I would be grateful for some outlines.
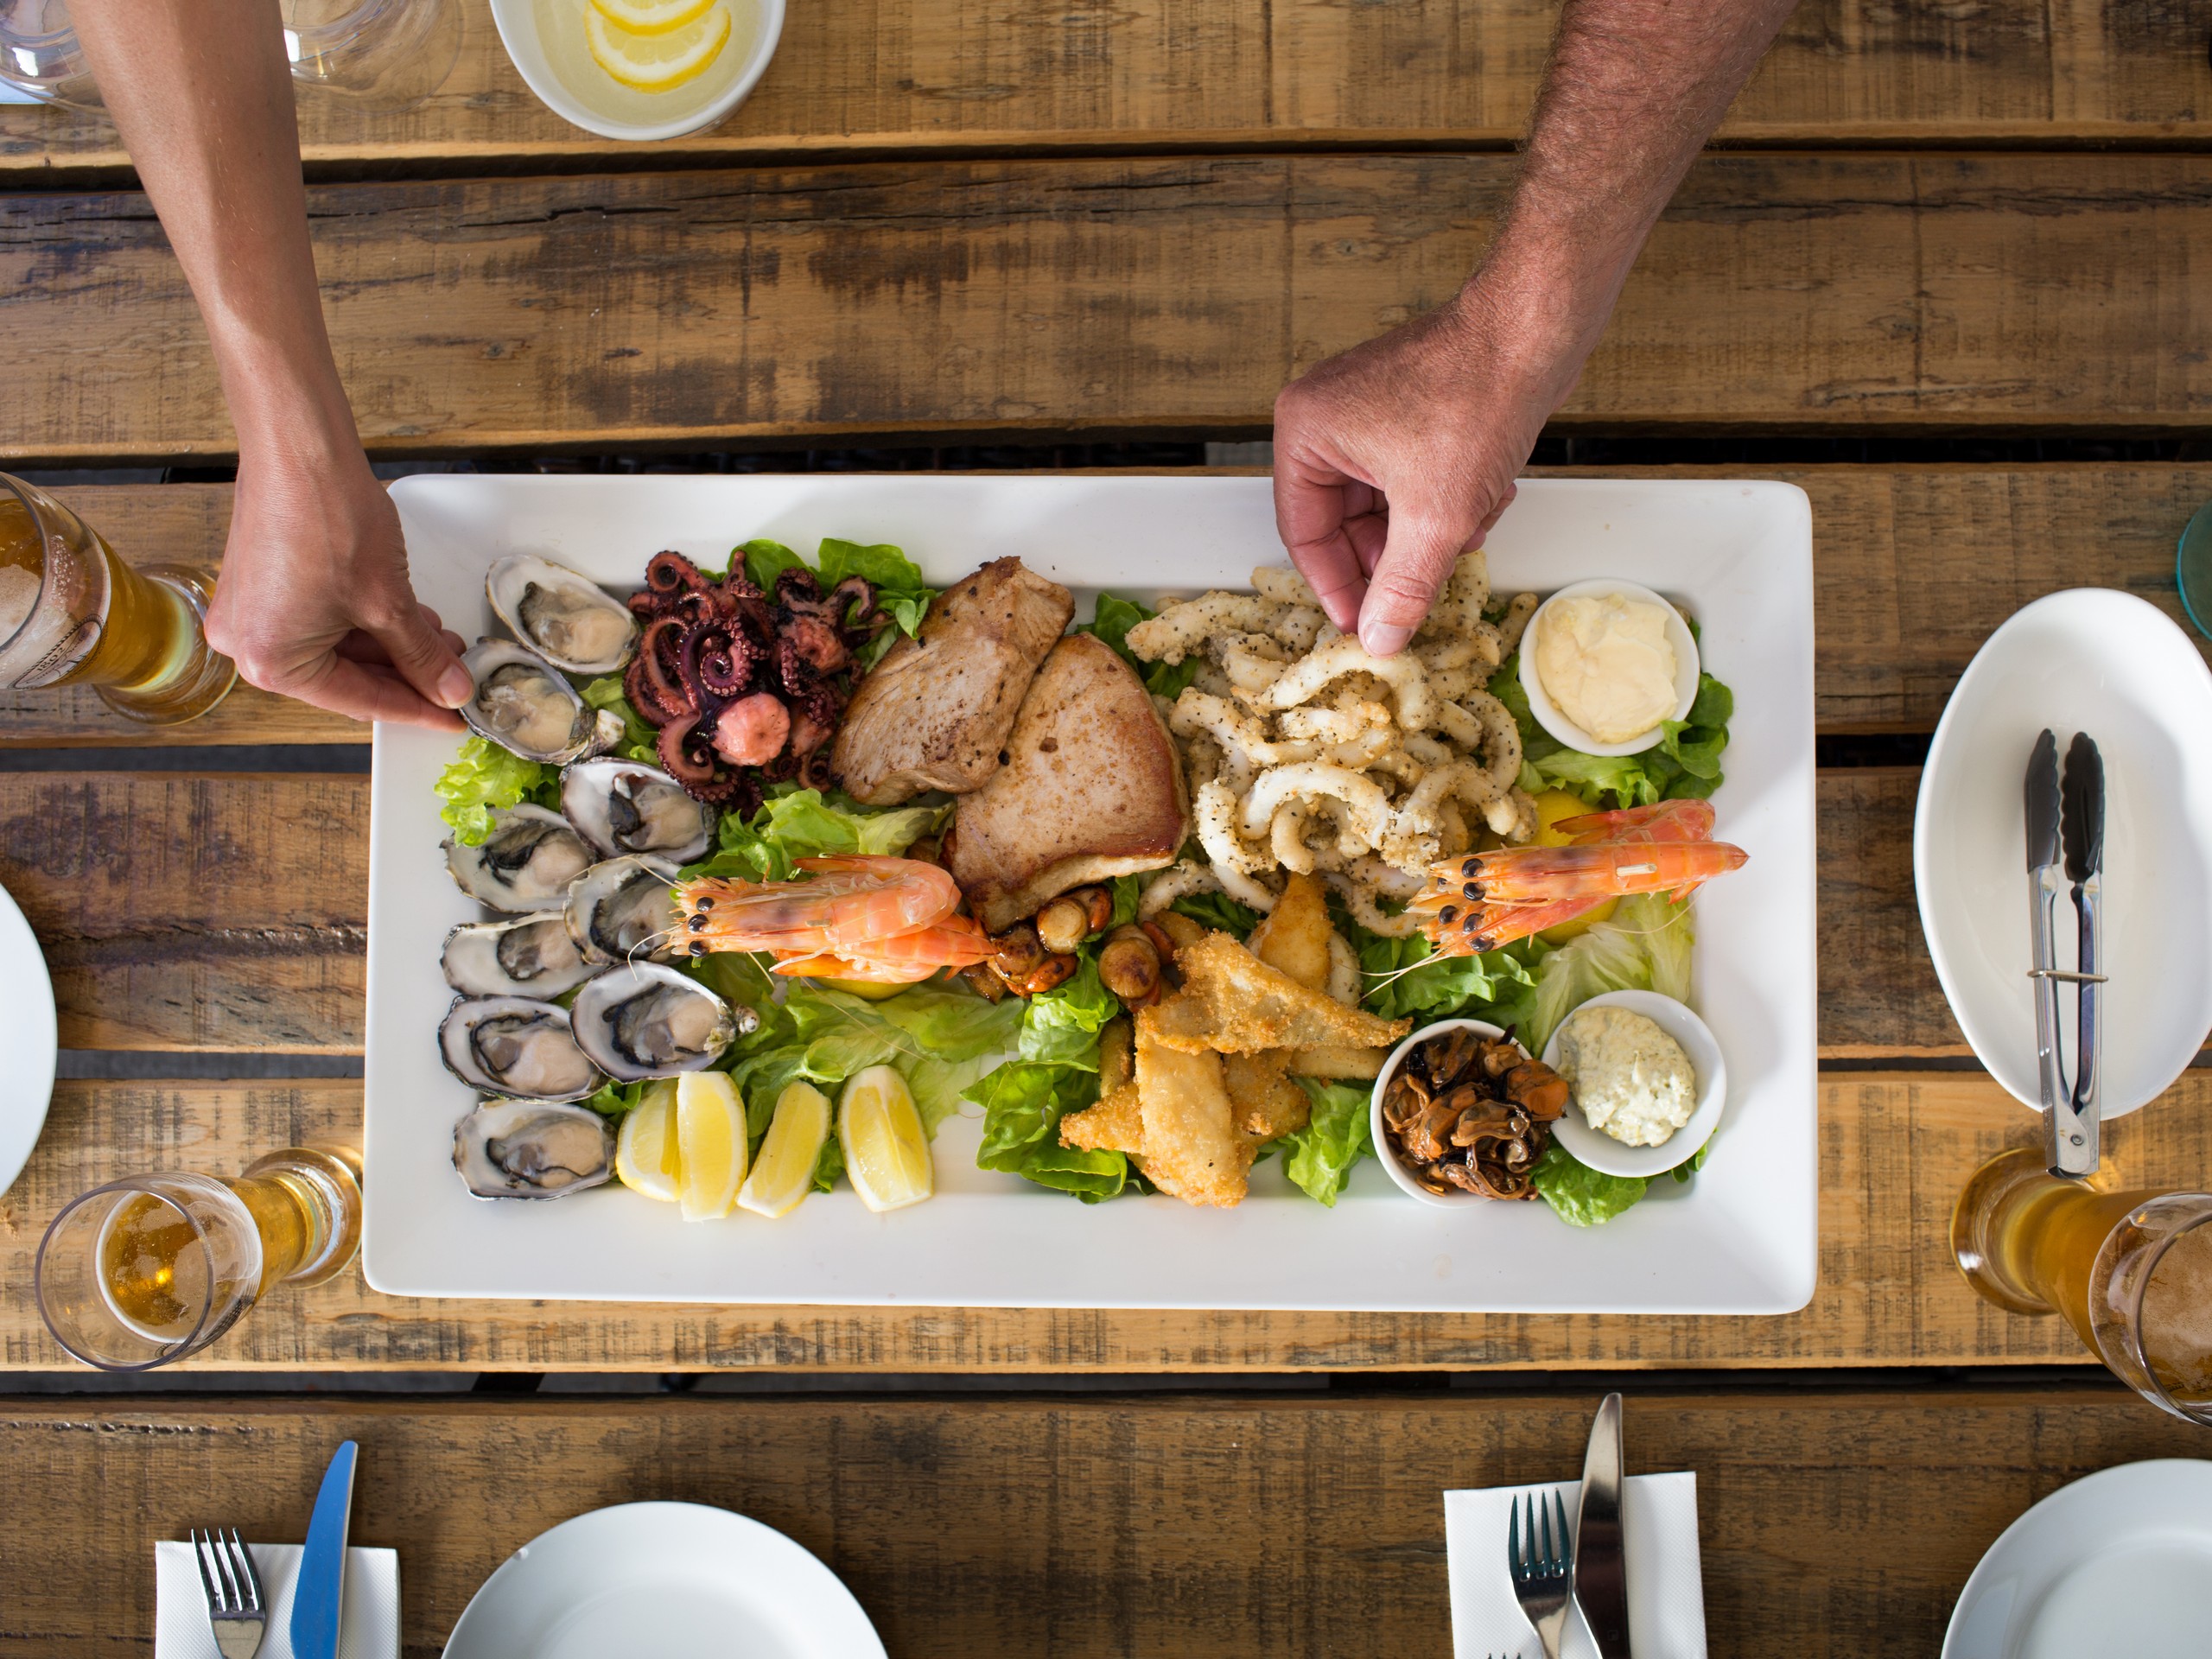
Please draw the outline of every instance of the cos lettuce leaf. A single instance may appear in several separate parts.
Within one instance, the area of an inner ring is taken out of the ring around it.
[[[841,855],[897,855],[943,824],[950,805],[873,811],[834,791],[828,794],[788,783],[776,785],[749,821],[735,811],[723,814],[718,830],[718,851],[683,871],[686,879],[702,876],[762,881],[791,880],[797,874],[797,858]]]
[[[1151,619],[1156,613],[1135,602],[1109,594],[1102,594],[1096,604],[1094,620],[1074,631],[1091,633],[1113,648],[1142,679],[1150,693],[1173,699],[1194,681],[1203,660],[1194,651],[1178,664],[1144,662],[1127,645],[1128,632],[1140,622]]]
[[[1586,1227],[1603,1224],[1635,1205],[1644,1194],[1649,1182],[1644,1179],[1609,1175],[1585,1166],[1558,1141],[1553,1141],[1529,1171],[1532,1185],[1560,1220],[1575,1226]]]
[[[963,1097],[983,1107],[983,1129],[977,1155],[978,1167],[1014,1174],[1095,1204],[1138,1185],[1125,1154],[1063,1147],[1058,1141],[1058,1124],[1067,1112],[1084,1109],[1097,1100],[1097,1073],[1077,1066],[1016,1060],[998,1067],[963,1091]]]
[[[1098,1068],[1098,1033],[1122,1008],[1122,1003],[1102,984],[1094,952],[1084,950],[1077,974],[1057,988],[1028,998],[1023,1014],[1016,1052],[1025,1061],[1076,1065],[1094,1073]]]
[[[492,830],[492,810],[512,807],[527,800],[550,806],[557,803],[544,797],[557,794],[557,770],[523,759],[478,735],[464,739],[454,760],[443,770],[434,789],[445,804],[440,815],[462,845],[480,846]]]
[[[1596,757],[1564,747],[1535,721],[1520,680],[1518,653],[1506,659],[1491,678],[1488,688],[1513,714],[1522,740],[1523,759],[1520,785],[1533,793],[1553,788],[1567,789],[1597,809],[1608,810],[1651,804],[1666,798],[1708,798],[1723,780],[1720,757],[1727,744],[1733,696],[1728,687],[1708,674],[1700,674],[1699,691],[1686,721],[1666,723],[1659,745],[1635,755]]]
[[[1339,924],[1355,941],[1363,969],[1363,1007],[1383,1018],[1393,1020],[1416,1015],[1429,1019],[1454,1016],[1471,1003],[1489,1004],[1505,995],[1510,988],[1530,984],[1529,969],[1507,951],[1443,957],[1422,938],[1390,938],[1360,929],[1347,920]]]
[[[1278,1142],[1285,1154],[1287,1175],[1306,1194],[1326,1207],[1333,1207],[1354,1166],[1371,1152],[1370,1090],[1360,1085],[1300,1077],[1296,1079],[1313,1102],[1308,1125]]]
[[[1540,1053],[1563,1020],[1590,997],[1617,989],[1649,989],[1681,1001],[1688,1000],[1694,928],[1690,906],[1675,905],[1665,894],[1640,894],[1622,899],[1612,917],[1560,947],[1529,949],[1535,964],[1527,985],[1509,987],[1482,1018],[1518,1027],[1517,1036],[1532,1052]]]

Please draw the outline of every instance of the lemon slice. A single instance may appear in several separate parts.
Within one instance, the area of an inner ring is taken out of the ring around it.
[[[747,1170],[747,1139],[743,1106],[728,1076],[719,1071],[686,1073],[677,1079],[674,1113],[678,1159],[677,1198],[685,1221],[719,1219],[729,1212]]]
[[[596,6],[588,6],[585,16],[586,41],[593,59],[609,76],[626,86],[645,92],[666,92],[696,79],[715,60],[731,35],[733,22],[728,5],[717,0],[694,20],[658,34],[640,35],[612,24]]]
[[[805,1081],[794,1081],[781,1090],[768,1131],[736,1200],[740,1207],[771,1217],[780,1217],[796,1207],[811,1191],[814,1170],[830,1128],[831,1104],[824,1095]]]
[[[875,1065],[864,1070],[848,1081],[840,1101],[838,1130],[849,1180],[870,1211],[887,1211],[925,1199],[934,1192],[933,1168],[927,1140],[913,1098],[904,1078],[890,1065]]]
[[[648,35],[669,32],[693,21],[715,3],[716,0],[588,0],[589,5],[616,27],[635,35]]]
[[[625,1116],[617,1138],[616,1173],[622,1183],[648,1198],[664,1202],[677,1202],[678,1160],[674,1115],[677,1086],[671,1080],[650,1083],[643,1091],[639,1104]]]

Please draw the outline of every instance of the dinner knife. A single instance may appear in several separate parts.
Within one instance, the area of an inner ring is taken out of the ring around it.
[[[1623,1455],[1621,1433],[1622,1395],[1611,1392],[1602,1401],[1591,1432],[1579,1498],[1574,1541],[1573,1594],[1603,1659],[1631,1659],[1621,1502]]]
[[[2099,1031],[2102,977],[2101,881],[2103,846],[2105,793],[2101,752],[2087,733],[2076,733],[2069,748],[2062,785],[2063,852],[2078,923],[2077,1038],[2067,1151],[2067,1173],[2080,1176],[2094,1173],[2098,1166],[2101,1112],[2098,1091],[2101,1051]]]
[[[336,1659],[351,1501],[357,1457],[357,1444],[348,1439],[339,1446],[324,1475],[314,1508],[296,1580],[289,1637],[295,1659]]]

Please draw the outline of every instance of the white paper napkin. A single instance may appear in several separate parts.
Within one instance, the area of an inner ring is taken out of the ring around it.
[[[1694,1471],[1630,1477],[1624,1482],[1623,1511],[1631,1643],[1637,1659],[1704,1659],[1707,1653]],[[1524,1493],[1558,1494],[1573,1524],[1580,1483],[1447,1491],[1444,1494],[1455,1659],[1541,1659],[1541,1646],[1515,1599],[1506,1556],[1511,1504]],[[1599,1659],[1595,1643],[1578,1613],[1571,1611],[1562,1634],[1561,1659]]]
[[[391,1548],[348,1548],[346,1553],[339,1647],[340,1659],[397,1659],[399,1603],[397,1554]],[[157,1541],[156,1659],[221,1659],[208,1619],[204,1589],[189,1542]],[[289,1635],[294,1586],[302,1548],[296,1544],[248,1544],[259,1573],[269,1614],[266,1632],[256,1659],[295,1659]]]

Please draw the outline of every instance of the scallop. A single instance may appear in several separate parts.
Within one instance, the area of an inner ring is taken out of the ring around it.
[[[442,843],[449,872],[465,893],[488,907],[511,914],[560,910],[566,905],[570,885],[594,862],[591,848],[562,815],[531,804],[491,812],[492,828],[485,841],[472,848],[452,837]]]
[[[448,934],[441,963],[448,984],[466,996],[513,995],[543,999],[561,996],[600,970],[598,965],[586,962],[569,932],[563,915],[543,913],[508,921],[463,924]]]
[[[664,770],[635,762],[601,758],[572,764],[562,773],[562,810],[582,835],[605,857],[647,854],[681,866],[704,857],[712,842],[715,813],[691,797]]]
[[[545,763],[562,764],[608,749],[621,740],[625,728],[620,718],[609,710],[593,710],[557,668],[523,646],[505,641],[482,640],[461,658],[474,682],[474,690],[458,712],[476,734],[521,757]]]
[[[492,564],[486,581],[486,596],[493,611],[520,641],[555,666],[578,675],[604,675],[621,670],[634,653],[640,627],[627,607],[575,570],[536,556],[516,553]]]
[[[485,1099],[454,1125],[453,1160],[470,1193],[483,1198],[557,1198],[606,1183],[614,1173],[616,1141],[609,1123],[596,1113],[582,1107],[510,1098]]]
[[[601,1083],[600,1073],[573,1036],[569,1014],[554,1002],[505,995],[456,999],[440,1027],[441,1053],[446,1065],[461,1081],[487,1093],[543,1102],[572,1101],[593,1091]]]
[[[677,876],[676,866],[641,855],[629,855],[597,863],[575,879],[568,891],[565,916],[568,929],[585,961],[601,964],[674,955],[680,918],[671,885]]]
[[[675,969],[654,963],[639,963],[610,970],[587,983],[575,1000],[572,1014],[575,1040],[594,1064],[620,1082],[664,1077],[709,1067],[720,1057],[741,1030],[757,1029],[759,1015],[749,1007],[734,1011],[721,997]]]

